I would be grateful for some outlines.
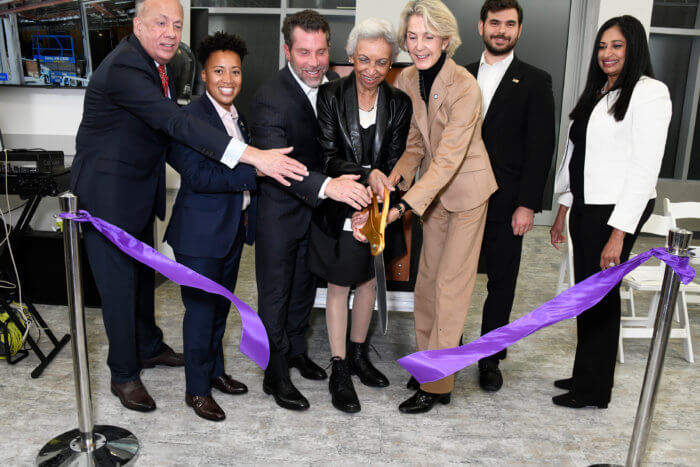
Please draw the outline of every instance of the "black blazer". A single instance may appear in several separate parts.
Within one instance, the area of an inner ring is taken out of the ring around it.
[[[319,128],[315,113],[307,97],[286,65],[269,81],[260,87],[250,106],[250,128],[253,145],[261,149],[277,148],[293,146],[294,150],[289,156],[294,158],[305,164],[310,173],[301,182],[290,180],[292,186],[286,187],[268,177],[262,177],[259,182],[258,235],[268,230],[275,235],[283,224],[286,235],[299,238],[307,233],[310,225],[312,208],[320,203],[318,196],[321,187],[326,178],[320,171],[322,166],[318,141]],[[334,79],[339,76],[330,70],[326,75],[328,79]]]
[[[491,102],[482,127],[482,135],[499,188],[489,199],[487,219],[493,221],[510,221],[516,208],[523,205],[539,213],[542,209],[542,201],[544,189],[554,153],[555,141],[555,118],[551,75],[514,57],[499,85]],[[478,77],[479,61],[466,66],[469,72]]]
[[[136,37],[132,35],[123,40],[103,61],[92,76],[85,94],[83,116],[76,138],[76,155],[72,165],[71,189],[79,198],[80,207],[131,232],[142,232],[155,214],[162,219],[165,211],[165,157],[171,138],[191,147],[208,157],[220,159],[230,141],[227,134],[182,111],[174,101],[164,96],[161,82],[154,60],[148,56]],[[170,96],[176,95],[171,79]]]
[[[223,258],[228,254],[235,240],[242,215],[245,215],[245,242],[252,245],[254,238],[257,201],[256,190],[256,169],[248,164],[239,163],[232,169],[216,161],[207,158],[188,147],[175,142],[166,160],[181,175],[181,185],[173,209],[172,215],[165,234],[165,239],[177,253],[190,256],[216,258]],[[226,131],[222,121],[210,99],[205,94],[184,108],[184,110],[221,130]],[[250,142],[244,116],[239,115],[239,127],[246,143]],[[250,190],[251,202],[247,210],[242,213],[243,191]]]
[[[361,164],[363,151],[361,139],[355,75],[353,74],[339,80],[325,84],[320,88],[317,102],[318,118],[321,133],[318,139],[320,145],[323,164],[322,173],[334,178],[346,174],[361,174],[359,182],[365,184],[371,170],[376,168],[388,175],[405,150],[412,114],[412,104],[408,95],[385,82],[381,83],[378,91],[375,135],[371,155],[371,168],[363,168]],[[328,234],[338,238],[342,230],[345,218],[352,214],[352,208],[346,205],[326,198],[314,214],[315,223]]]

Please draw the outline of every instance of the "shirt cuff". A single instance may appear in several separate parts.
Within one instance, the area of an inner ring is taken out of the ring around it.
[[[237,164],[243,153],[248,145],[239,140],[235,138],[231,138],[230,142],[226,148],[223,155],[219,161],[230,168],[234,168]]]
[[[572,193],[568,192],[561,194],[558,199],[558,204],[563,205],[569,207],[573,204],[573,197]]]
[[[327,186],[331,179],[332,178],[328,177],[326,179],[321,186],[319,191],[318,198],[320,199],[324,199],[328,198],[328,197],[325,192]]]

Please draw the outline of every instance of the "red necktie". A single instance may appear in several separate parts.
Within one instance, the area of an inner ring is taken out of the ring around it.
[[[169,95],[169,84],[168,77],[166,72],[165,65],[159,65],[158,68],[159,73],[164,93],[166,97]]]

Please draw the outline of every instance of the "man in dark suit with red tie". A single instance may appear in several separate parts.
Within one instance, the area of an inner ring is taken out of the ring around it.
[[[162,219],[165,211],[165,155],[172,139],[187,146],[230,167],[241,161],[284,184],[290,183],[286,179],[302,180],[307,172],[303,164],[285,156],[292,149],[261,151],[182,111],[174,101],[175,93],[166,65],[178,50],[183,22],[183,12],[178,0],[137,0],[133,26],[134,34],[123,40],[104,60],[92,76],[85,95],[83,116],[76,139],[76,155],[72,166],[71,189],[78,197],[80,207],[128,232],[141,241],[153,246],[153,220],[156,215]],[[102,299],[103,318],[109,342],[108,364],[111,371],[111,390],[126,408],[141,411],[153,411],[157,406],[140,380],[140,370],[158,365],[183,366],[183,356],[164,344],[162,332],[156,324],[154,314],[154,272],[122,253],[93,228],[86,226],[83,231],[88,258]]]
[[[482,111],[483,117],[482,135],[499,188],[490,198],[482,248],[486,265],[488,294],[483,310],[482,335],[507,324],[513,303],[520,263],[523,237],[533,226],[534,214],[542,210],[543,193],[554,150],[554,103],[551,75],[518,59],[513,51],[522,31],[523,10],[516,0],[487,0],[482,7],[478,28],[485,45],[481,60],[466,67],[476,77],[482,91],[483,101]],[[499,391],[503,381],[498,361],[507,357],[504,350],[479,362],[480,386],[487,391]]]

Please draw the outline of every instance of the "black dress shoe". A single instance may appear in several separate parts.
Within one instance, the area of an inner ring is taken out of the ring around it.
[[[553,403],[560,406],[572,408],[582,408],[590,406],[596,406],[601,409],[604,409],[608,407],[608,402],[597,402],[585,401],[577,398],[572,392],[569,392],[564,394],[559,395],[552,398]]]
[[[339,410],[348,413],[355,413],[361,411],[361,406],[359,400],[355,391],[347,361],[336,356],[331,359],[332,365],[332,370],[329,382],[329,390],[332,397],[332,405]]]
[[[379,371],[371,362],[368,355],[369,342],[359,343],[350,342],[349,347],[349,356],[347,362],[351,374],[357,375],[362,383],[367,386],[374,387],[386,387],[390,384],[386,376]]]
[[[310,359],[306,353],[302,353],[293,357],[289,358],[289,367],[297,368],[304,378],[314,380],[322,380],[327,378],[327,373]]]
[[[156,406],[155,402],[149,394],[139,378],[135,380],[120,384],[111,381],[111,392],[120,399],[120,401],[124,407],[136,411],[147,412],[155,410]]]
[[[493,392],[497,391],[502,387],[503,379],[500,369],[498,367],[498,362],[496,362],[489,360],[483,362],[479,362],[479,383],[481,388],[486,391]]]
[[[225,419],[225,413],[211,396],[194,396],[186,392],[185,400],[187,405],[193,408],[195,413],[202,418],[213,421],[221,421]]]
[[[558,388],[570,391],[573,389],[573,377],[571,378],[562,379],[554,381],[554,386]]]
[[[142,368],[152,368],[158,365],[177,367],[184,366],[184,354],[175,352],[167,344],[162,344],[163,350],[156,356],[142,361],[141,364]]]
[[[420,388],[420,383],[414,378],[416,377],[411,376],[406,385],[407,390],[408,389],[417,390]]]
[[[451,397],[451,393],[441,394],[437,394],[429,393],[419,389],[414,395],[399,405],[399,410],[403,413],[416,414],[430,411],[437,402],[439,402],[444,405],[449,404]]]
[[[263,391],[267,394],[272,395],[279,406],[291,410],[299,411],[308,409],[310,405],[308,401],[296,388],[292,383],[289,377],[289,366],[286,356],[276,352],[272,352],[270,356],[269,362],[265,372],[263,383]]]
[[[244,394],[248,392],[248,389],[246,385],[234,379],[228,374],[224,374],[216,378],[211,381],[211,386],[216,389],[227,394],[238,395]]]
[[[279,406],[291,410],[300,411],[308,409],[310,405],[308,401],[296,388],[289,379],[285,379],[277,381],[270,381],[264,378],[263,385],[263,390],[267,395],[272,395]]]

